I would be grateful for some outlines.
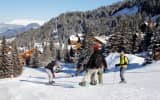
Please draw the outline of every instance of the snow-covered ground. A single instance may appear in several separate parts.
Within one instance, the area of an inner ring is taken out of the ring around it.
[[[130,8],[125,8],[117,12],[112,16],[114,16],[127,15],[131,15],[129,16],[136,14],[138,11],[138,6],[134,6]]]
[[[93,86],[81,87],[76,84],[81,81],[82,77],[83,76],[73,77],[69,77],[70,75],[66,73],[73,73],[74,71],[74,66],[71,64],[64,64],[65,68],[64,67],[64,72],[58,73],[56,75],[56,84],[55,86],[47,85],[48,80],[47,75],[44,70],[43,68],[35,69],[24,67],[24,69],[23,73],[20,77],[13,79],[1,79],[0,82],[0,100],[90,100],[88,99],[95,100],[160,100],[160,81],[157,76],[160,76],[160,60],[159,62],[155,62],[152,64],[145,66],[142,67],[141,64],[144,60],[140,58],[132,55],[126,55],[129,57],[130,63],[134,63],[129,65],[129,67],[132,66],[132,69],[128,70],[127,71],[125,75],[127,80],[127,84],[119,84],[120,79],[119,76],[119,71],[112,71],[114,65],[110,63],[116,63],[117,58],[119,54],[112,54],[107,58],[106,58],[109,63],[110,66],[109,69],[112,70],[104,74],[104,84],[102,85]]]
[[[159,19],[160,15],[160,14],[154,16],[153,15],[152,20],[156,21],[158,17]]]

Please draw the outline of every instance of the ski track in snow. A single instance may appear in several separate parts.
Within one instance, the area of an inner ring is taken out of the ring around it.
[[[56,73],[56,80],[55,78],[56,84],[54,85],[47,85],[48,79],[47,75],[44,71],[43,68],[38,69],[34,69],[25,67],[23,73],[20,77],[13,79],[1,79],[0,82],[0,100],[86,100],[90,99],[95,100],[160,100],[160,81],[157,76],[160,76],[160,62],[153,62],[155,63],[145,66],[146,67],[136,68],[131,70],[127,70],[126,74],[125,74],[127,82],[127,84],[119,84],[120,79],[119,76],[119,71],[115,72],[109,72],[104,74],[104,83],[103,85],[91,86],[82,87],[78,86],[78,82],[80,82],[82,78],[82,76],[74,77],[69,77],[69,74],[63,73]],[[117,60],[117,59],[116,55],[112,56],[112,60]],[[134,61],[134,58],[134,57],[129,55],[130,60]],[[64,69],[67,70],[67,69],[74,70],[72,69],[74,68],[69,65],[70,67]],[[138,62],[136,63],[141,63],[142,61],[142,60]]]

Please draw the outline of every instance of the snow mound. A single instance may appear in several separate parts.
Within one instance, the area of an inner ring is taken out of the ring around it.
[[[160,16],[160,14],[154,16],[153,15],[152,20],[156,21]]]
[[[111,69],[115,67],[115,64],[119,64],[120,62],[119,63],[120,54],[118,53],[110,53],[109,56],[108,55],[105,59],[107,63],[108,69]],[[126,54],[127,58],[128,56],[129,62],[129,67],[133,65],[134,65],[136,68],[138,64],[139,66],[143,64],[145,61],[145,59],[141,57],[136,56],[131,54]]]

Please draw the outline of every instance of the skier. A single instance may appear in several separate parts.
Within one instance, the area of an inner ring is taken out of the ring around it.
[[[56,61],[50,61],[52,62],[48,63],[47,67],[46,65],[45,68],[49,78],[49,84],[52,84],[56,82],[52,80],[54,79],[52,78],[55,78],[54,69],[55,66],[56,68],[55,64],[56,66]]]
[[[126,83],[126,79],[125,81],[124,75],[125,71],[127,68],[128,62],[129,64],[128,58],[125,54],[123,50],[122,50],[120,54],[120,64],[116,64],[115,66],[117,67],[120,66],[120,76],[121,80],[120,83]]]
[[[90,79],[90,84],[92,85],[96,85],[97,83],[96,76],[98,73],[98,78],[99,84],[103,84],[103,75],[102,77],[103,73],[104,67],[103,57],[101,53],[101,45],[97,43],[94,47],[94,51],[89,60],[86,66],[86,73],[83,79],[82,78],[82,82],[79,83],[79,85],[84,86],[86,85],[87,78],[89,77]]]

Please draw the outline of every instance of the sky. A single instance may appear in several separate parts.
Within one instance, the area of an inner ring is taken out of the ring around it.
[[[23,22],[32,21],[47,21],[54,17],[57,17],[59,14],[67,12],[76,11],[83,11],[92,10],[97,8],[101,6],[105,6],[117,2],[121,0],[0,0],[0,22],[7,22],[14,23],[20,21],[18,22],[25,21]]]

